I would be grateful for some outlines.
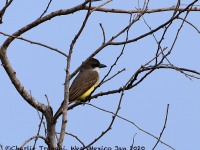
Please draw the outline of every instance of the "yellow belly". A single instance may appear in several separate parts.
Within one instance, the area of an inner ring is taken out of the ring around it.
[[[93,86],[86,92],[79,97],[76,101],[80,101],[84,99],[90,95],[94,90],[97,85],[98,85],[98,82]]]

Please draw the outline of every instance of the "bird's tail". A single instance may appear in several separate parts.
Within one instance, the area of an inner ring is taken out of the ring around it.
[[[61,104],[61,105],[55,114],[53,118],[55,119],[53,120],[57,120],[62,113],[64,108],[64,100]],[[72,102],[69,102],[70,105]]]

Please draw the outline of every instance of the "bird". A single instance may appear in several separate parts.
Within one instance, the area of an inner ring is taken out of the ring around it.
[[[99,72],[100,68],[104,68],[108,66],[105,65],[100,63],[99,60],[98,60],[94,58],[90,58],[89,60],[85,62],[81,65],[79,73],[72,83],[69,89],[69,104],[73,102],[80,102],[84,100],[86,98],[94,91],[95,87],[97,87],[99,83]],[[63,101],[60,107],[56,113],[55,113],[54,117],[58,118],[61,114],[63,110],[63,105],[64,101]]]

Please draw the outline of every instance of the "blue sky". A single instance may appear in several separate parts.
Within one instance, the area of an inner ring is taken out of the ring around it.
[[[199,126],[200,109],[199,92],[200,84],[199,80],[195,79],[190,80],[179,72],[167,69],[160,69],[155,71],[136,87],[130,90],[125,92],[119,113],[119,115],[133,122],[144,130],[149,132],[159,138],[159,136],[164,124],[167,106],[169,103],[169,113],[166,128],[162,136],[161,140],[176,149],[197,149],[199,146],[200,133]],[[46,48],[19,40],[15,40],[8,49],[8,57],[19,78],[27,90],[31,92],[32,96],[41,102],[47,104],[46,97],[43,95],[47,94],[51,105],[55,111],[63,100],[66,60],[63,56]],[[3,67],[1,65],[0,70],[0,116],[1,120],[0,137],[0,144],[4,146],[21,146],[24,141],[37,134],[38,126],[40,121],[37,112],[27,103],[23,100],[14,87]],[[117,33],[128,24],[129,19],[129,15],[96,12],[91,15],[85,28],[74,48],[70,71],[72,72],[94,51],[101,45],[103,40],[102,33],[99,23],[102,23],[105,30],[107,40]],[[21,36],[24,38],[49,45],[67,53],[71,42],[81,25],[87,11],[80,11],[70,15],[57,17],[40,25]],[[124,52],[117,65],[111,72],[111,76],[121,69],[126,68],[126,71],[120,74],[112,80],[106,83],[96,90],[94,94],[102,91],[106,91],[118,88],[124,85],[136,70],[155,56],[157,45],[152,35],[141,40],[127,45]],[[77,107],[68,112],[68,116],[67,131],[77,136],[87,145],[107,128],[111,121],[112,115],[87,105]],[[152,149],[157,140],[139,130],[131,124],[117,117],[111,130],[100,140],[93,145],[97,147],[111,147],[113,150],[117,146],[129,148],[132,143],[133,136],[135,135],[135,146],[144,146],[147,150]],[[168,58],[172,63],[178,67],[189,68],[193,70],[200,71],[199,64],[200,62],[199,57],[200,53],[199,48],[199,35],[197,31],[188,24],[184,24],[172,53]],[[46,7],[47,1],[32,0],[26,1],[15,0],[6,12],[3,22],[0,26],[0,31],[11,34],[38,18],[42,13]],[[122,46],[111,46],[106,48],[95,57],[108,66],[108,67],[101,70],[101,78],[108,72],[109,68],[114,62],[116,58],[121,52]],[[110,111],[115,112],[120,98],[120,94],[99,97],[91,101],[91,104]],[[158,12],[160,13],[147,14],[143,16],[152,28],[155,28],[169,19],[173,12]],[[56,0],[58,1],[53,1],[46,15],[56,10],[70,8],[82,2],[81,0],[69,1]],[[181,24],[181,20],[175,20],[170,28],[161,46],[170,48],[177,31]],[[112,2],[105,6],[106,8],[133,9],[137,8],[137,2],[119,0]],[[150,31],[141,18],[130,30],[130,39]],[[164,0],[159,3],[150,0],[149,9],[164,7],[169,8],[177,3]],[[191,22],[198,28],[200,28],[199,22],[200,18],[199,12],[191,12],[186,20]],[[70,146],[81,146],[79,142],[70,136],[66,136],[64,143],[65,148],[70,148]],[[155,150],[169,150],[170,148],[160,143]],[[162,34],[163,29],[154,34],[159,39]],[[0,43],[2,44],[7,37],[0,35]],[[126,39],[124,34],[116,40],[119,41]],[[45,146],[43,142],[39,141],[36,147]],[[92,5],[97,6],[106,1],[96,2]],[[181,4],[188,4],[192,1],[182,1]],[[57,126],[58,133],[60,129],[60,119]],[[44,135],[43,127],[40,135]],[[4,3],[0,2],[1,9]],[[33,142],[27,145],[32,146]],[[181,17],[185,17],[184,13]]]

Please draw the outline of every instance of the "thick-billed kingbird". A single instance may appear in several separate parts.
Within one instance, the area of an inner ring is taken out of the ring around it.
[[[69,103],[81,101],[88,97],[94,90],[95,88],[99,83],[99,69],[102,68],[106,67],[106,65],[100,63],[97,59],[93,58],[90,59],[81,65],[79,74],[77,76],[72,83],[69,90]],[[59,116],[62,112],[63,110],[62,105],[63,107],[63,102],[60,107],[57,112],[56,111],[55,117]]]

